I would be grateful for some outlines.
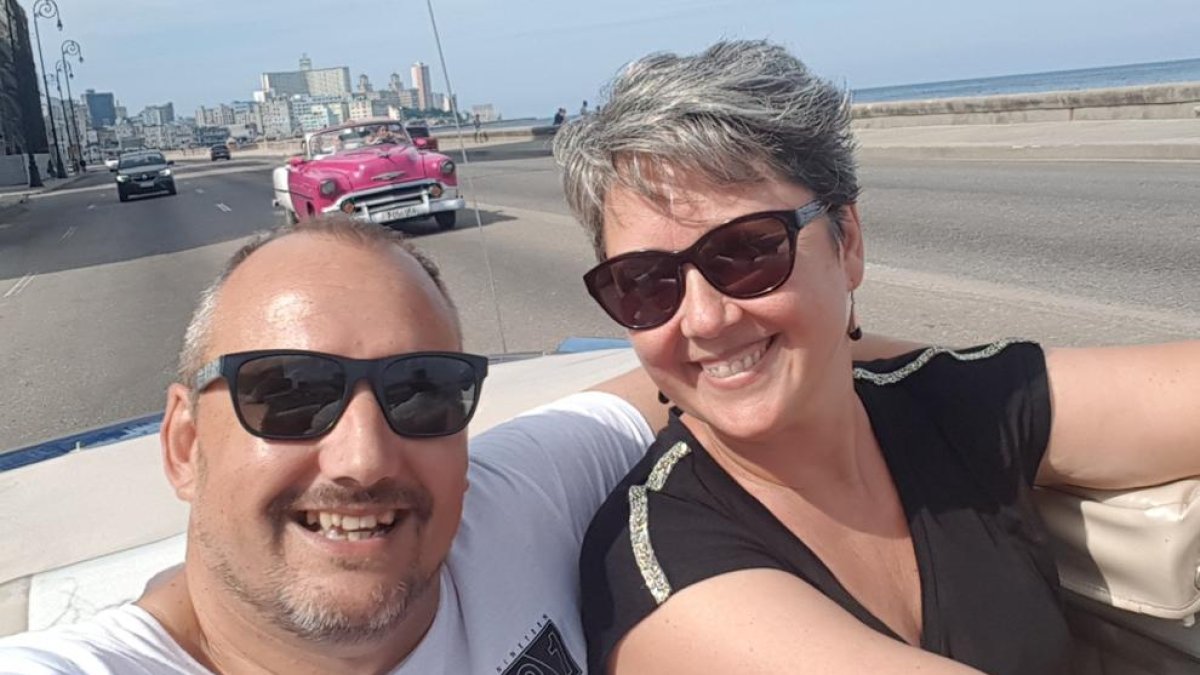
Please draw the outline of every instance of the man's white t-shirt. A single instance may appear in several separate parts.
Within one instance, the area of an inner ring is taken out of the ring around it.
[[[585,645],[579,617],[578,554],[589,521],[608,493],[642,455],[653,440],[653,432],[635,407],[614,395],[585,391],[528,412],[472,439],[467,493],[462,523],[441,574],[440,600],[436,617],[422,642],[391,674],[576,675],[586,671]],[[132,604],[105,611],[80,624],[0,638],[0,673],[118,675],[205,673],[149,614]]]

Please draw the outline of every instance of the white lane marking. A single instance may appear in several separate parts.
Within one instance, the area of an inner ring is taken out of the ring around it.
[[[200,188],[196,188],[195,191],[198,194],[204,194],[204,189]]]
[[[0,223],[0,230],[6,229],[11,227],[14,225],[10,223]]]
[[[34,277],[35,273],[29,273],[23,277],[6,292],[3,297],[7,298],[18,294],[27,287]]]
[[[93,210],[97,207],[93,204],[89,204],[87,207],[87,210]]]
[[[77,230],[77,226],[70,226],[64,233],[60,238],[60,241],[63,241],[71,237]]]
[[[222,203],[216,203],[216,207],[222,211],[228,213],[232,211],[230,207]]]

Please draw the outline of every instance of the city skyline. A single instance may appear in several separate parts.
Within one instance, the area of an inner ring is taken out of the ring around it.
[[[947,0],[929,0],[918,9],[872,0],[814,1],[801,6],[785,0],[761,0],[750,13],[734,0],[668,0],[652,5],[625,0],[579,5],[564,13],[561,4],[537,0],[513,0],[501,7],[483,0],[443,0],[435,4],[451,74],[462,107],[491,102],[507,117],[546,116],[560,105],[576,110],[581,100],[597,101],[599,90],[623,63],[654,50],[692,52],[722,37],[774,39],[793,50],[817,73],[853,88],[859,88],[1200,57],[1193,35],[1200,34],[1200,16],[1191,0],[1161,0],[1139,6],[1135,13],[1117,0],[1042,2],[1020,0],[977,7]],[[436,89],[445,89],[425,6],[346,0],[338,8],[339,23],[324,19],[326,3],[270,1],[250,4],[221,0],[188,4],[161,13],[158,0],[128,0],[124,12],[81,0],[60,0],[65,32],[84,43],[89,62],[76,78],[92,89],[115,92],[131,111],[170,100],[182,111],[215,102],[248,99],[260,73],[293,67],[300,52],[307,52],[316,65],[347,65],[354,79],[365,73],[373,83],[386,82],[393,72],[404,74],[415,60],[431,64]],[[155,55],[156,69],[130,68],[146,53]]]

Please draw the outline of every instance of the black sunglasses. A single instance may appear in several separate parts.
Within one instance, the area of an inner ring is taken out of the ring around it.
[[[712,286],[727,296],[742,299],[757,297],[772,292],[787,281],[794,265],[796,235],[802,228],[830,208],[827,204],[815,200],[796,209],[753,213],[736,218],[709,231],[685,250],[677,252],[650,250],[626,253],[601,262],[583,276],[588,291],[612,319],[628,329],[650,329],[666,323],[681,307],[685,289],[684,264],[692,264]]]
[[[454,352],[416,352],[365,360],[303,350],[259,350],[224,355],[204,366],[195,378],[195,390],[200,393],[219,378],[227,380],[238,420],[249,433],[262,438],[278,440],[312,439],[332,430],[348,404],[357,382],[366,377],[391,429],[400,436],[420,438],[446,436],[463,431],[474,414],[488,366],[486,357]]]

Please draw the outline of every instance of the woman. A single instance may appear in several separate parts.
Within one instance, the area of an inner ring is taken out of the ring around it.
[[[1192,412],[1200,399],[1200,344],[1046,351],[1033,343],[1003,342],[963,352],[929,349],[853,367],[850,344],[860,335],[852,299],[865,271],[848,103],[843,94],[778,47],[759,42],[721,43],[694,57],[655,55],[631,64],[614,82],[603,112],[563,127],[554,143],[570,207],[591,234],[601,263],[584,277],[589,290],[609,315],[625,327],[646,370],[678,410],[645,459],[615,491],[593,522],[583,549],[584,618],[593,673],[1060,673],[1069,671],[1070,638],[1059,604],[1056,571],[1029,494],[1034,483],[1126,489],[1200,474],[1200,423]]]

